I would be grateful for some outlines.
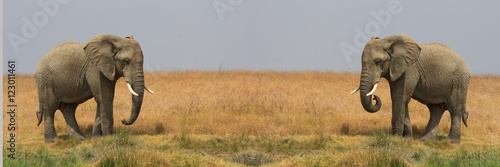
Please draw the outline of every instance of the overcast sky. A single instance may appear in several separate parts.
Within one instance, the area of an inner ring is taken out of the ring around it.
[[[145,58],[144,66],[147,71],[162,71],[198,69],[203,70],[233,69],[294,71],[311,70],[342,72],[347,71],[356,72],[361,70],[360,58],[366,39],[374,35],[384,37],[396,34],[408,34],[420,43],[440,42],[449,45],[464,58],[473,74],[500,74],[500,56],[497,52],[500,45],[500,1],[418,1],[400,0],[366,1],[282,0],[168,0],[164,1],[96,0],[77,1],[73,0],[5,0],[3,8],[3,34],[4,60],[15,59],[18,63],[17,72],[25,74],[33,74],[39,59],[53,47],[60,43],[68,41],[84,43],[95,35],[103,33],[118,35],[124,37],[132,34],[141,45]]]

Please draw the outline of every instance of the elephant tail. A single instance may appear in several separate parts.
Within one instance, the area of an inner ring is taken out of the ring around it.
[[[462,113],[462,121],[463,121],[465,126],[467,127],[468,125],[467,126],[467,121],[469,114],[469,113],[465,111],[463,112]]]
[[[41,124],[41,123],[43,119],[43,112],[41,111],[37,111],[36,114],[38,121],[37,127],[38,126]]]

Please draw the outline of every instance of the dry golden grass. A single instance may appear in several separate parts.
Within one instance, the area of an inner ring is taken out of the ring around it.
[[[256,136],[262,135],[270,137],[305,136],[319,134],[337,137],[355,143],[360,141],[356,135],[371,135],[375,131],[390,131],[391,105],[388,82],[383,79],[376,93],[382,100],[383,106],[379,112],[372,114],[365,112],[360,103],[358,94],[354,95],[348,93],[359,85],[359,73],[308,72],[241,71],[224,71],[220,72],[200,71],[175,71],[145,73],[146,85],[157,93],[153,95],[146,93],[140,116],[133,125],[127,126],[121,124],[121,120],[130,118],[131,96],[122,78],[117,83],[114,104],[114,113],[115,129],[126,129],[137,135],[152,135],[159,134],[167,136],[184,133],[192,135],[231,136],[245,135]],[[500,138],[500,76],[473,76],[469,85],[467,110],[470,114],[468,122],[469,127],[462,126],[462,144],[479,145],[493,145],[498,146]],[[33,75],[16,76],[16,101],[18,108],[16,115],[16,135],[21,144],[43,143],[43,125],[36,127],[37,119],[35,113],[38,109],[38,98],[35,81]],[[427,107],[414,100],[409,103],[410,116],[416,139],[420,137],[425,129],[430,115]],[[95,116],[96,102],[91,99],[78,107],[76,114],[77,120],[83,133],[90,139]],[[62,114],[58,110],[56,114],[55,127],[59,135],[67,134],[67,128]],[[438,135],[447,136],[450,125],[449,113],[447,111],[441,119]],[[4,140],[6,140],[8,116],[4,113]],[[347,156],[353,158],[363,155],[367,150],[361,150]],[[7,98],[4,91],[3,97],[4,111],[6,110]],[[3,76],[3,86],[5,91],[7,78]],[[153,142],[154,138],[148,137]]]
[[[310,135],[318,131],[329,134],[366,134],[378,129],[390,129],[391,103],[388,84],[384,79],[376,93],[382,99],[383,105],[379,112],[371,114],[364,111],[359,101],[359,95],[348,95],[359,83],[359,74],[322,72],[271,72],[237,71],[210,72],[204,71],[176,71],[174,72],[157,72],[145,74],[146,84],[157,93],[145,95],[143,106],[139,117],[133,125],[127,126],[120,124],[121,120],[130,117],[131,96],[121,78],[117,83],[114,107],[115,128],[126,129],[142,134],[171,133],[178,133],[185,131],[195,134],[236,135],[242,134],[276,136],[301,135]],[[468,127],[463,126],[463,136],[470,137],[498,138],[500,134],[500,103],[500,76],[473,76],[469,87],[467,109],[470,114]],[[35,113],[38,109],[38,99],[35,81],[31,74],[16,77],[16,101],[19,106],[16,120],[18,131],[21,138],[43,136],[43,127],[37,127]],[[423,133],[429,117],[428,107],[413,100],[409,103],[410,116],[416,135]],[[78,107],[76,117],[82,131],[89,135],[94,122],[96,105],[92,99]],[[59,110],[56,114],[55,126],[58,133],[66,133],[66,124]],[[445,113],[439,127],[439,133],[447,134],[450,124],[449,114]],[[8,103],[6,93],[4,93],[4,104]],[[8,122],[8,116],[4,113],[4,122]],[[4,89],[7,82],[4,75]]]

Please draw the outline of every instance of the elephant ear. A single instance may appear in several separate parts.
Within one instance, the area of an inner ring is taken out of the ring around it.
[[[390,75],[391,81],[394,81],[401,77],[404,72],[405,72],[407,68],[417,61],[418,58],[420,54],[421,49],[417,43],[410,38],[412,40],[407,40],[403,38],[392,41],[392,43],[388,49],[387,50],[387,51],[391,57],[390,64]]]
[[[98,67],[98,68],[104,76],[110,80],[115,80],[115,68],[116,70],[115,61],[115,54],[121,49],[116,45],[117,41],[116,36],[110,36],[114,38],[107,37],[98,35],[89,41],[84,48],[85,53],[88,57],[90,62]]]

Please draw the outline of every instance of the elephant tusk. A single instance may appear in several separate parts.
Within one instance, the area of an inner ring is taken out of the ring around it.
[[[127,82],[127,86],[129,90],[134,96],[138,96],[138,94],[132,89],[131,85]]]
[[[351,94],[351,95],[357,92],[358,90],[359,92],[360,86],[359,86],[349,94]]]
[[[156,94],[146,86],[144,86],[145,89],[152,94]]]
[[[373,88],[366,96],[371,96],[375,91],[377,87],[378,83],[376,83]]]

